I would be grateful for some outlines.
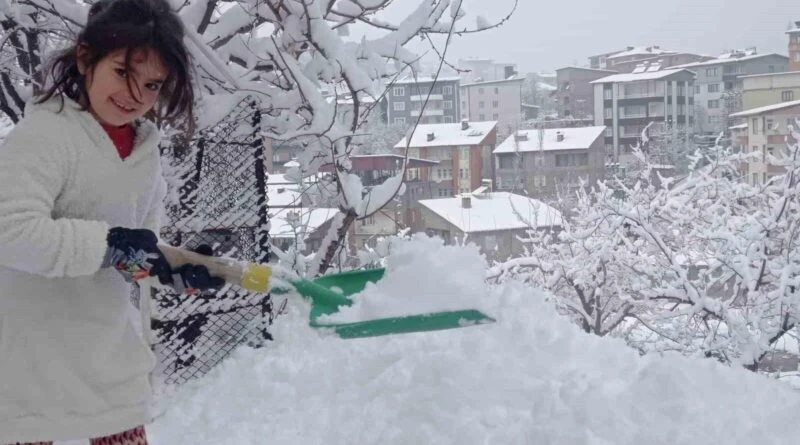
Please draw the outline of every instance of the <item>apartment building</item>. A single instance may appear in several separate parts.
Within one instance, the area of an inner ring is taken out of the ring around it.
[[[753,153],[754,155],[745,166],[744,174],[751,185],[759,185],[765,183],[771,176],[784,173],[785,169],[771,163],[769,156],[779,157],[784,154],[788,138],[790,143],[798,142],[792,139],[789,126],[798,127],[798,119],[800,119],[800,100],[799,100],[750,109],[730,116],[743,122],[747,127],[746,140],[742,144],[743,153]]]
[[[714,57],[687,52],[664,49],[657,45],[650,46],[628,46],[626,49],[602,54],[589,57],[589,67],[593,69],[604,69],[611,70],[621,73],[628,73],[632,72],[641,64],[648,64],[646,65],[658,64],[663,68],[673,67],[678,65],[712,59]]]
[[[413,125],[421,114],[420,123],[425,124],[452,123],[460,120],[460,108],[459,93],[460,77],[409,77],[394,82],[390,87],[386,95],[387,101],[386,112],[388,124]],[[423,111],[422,107],[427,98],[427,103]]]
[[[783,102],[790,102],[796,100],[800,100],[800,71],[792,71],[757,75],[741,76],[742,88],[741,99],[743,109],[747,110]]]
[[[718,134],[732,125],[728,115],[742,110],[741,92],[743,87],[741,76],[780,72],[786,71],[788,67],[788,57],[778,54],[758,54],[755,48],[744,50],[731,51],[711,60],[681,65],[675,68],[684,68],[693,71],[697,74],[695,83],[696,127],[698,133],[711,134]]]
[[[482,179],[494,179],[492,154],[497,142],[497,123],[493,121],[481,122],[464,121],[453,124],[431,124],[418,126],[412,135],[407,156],[437,161],[438,165],[427,170],[409,169],[409,176],[431,184],[431,197],[450,197],[459,193],[464,193],[477,189],[481,184]],[[394,147],[399,150],[406,149],[407,138],[403,138]]]
[[[557,70],[556,69],[557,88],[555,92],[556,104],[559,117],[581,119],[592,118],[594,110],[594,88],[591,82],[618,72],[614,71],[576,67],[565,67]]]
[[[795,21],[793,28],[787,31],[789,38],[788,55],[789,53],[790,64],[789,71],[800,71],[800,21]]]
[[[522,89],[524,78],[513,76],[508,79],[464,84],[460,85],[461,111],[461,120],[476,121],[497,121],[498,132],[504,135],[510,134],[519,124],[522,119]]]
[[[604,136],[605,126],[592,126],[575,128],[536,129],[519,131],[505,139],[494,151],[496,186],[497,190],[526,191],[533,196],[539,197],[568,192],[580,186],[581,180],[590,186],[604,178],[606,157]]]
[[[607,158],[615,163],[625,162],[626,155],[631,152],[631,147],[639,142],[643,130],[650,124],[650,131],[661,132],[671,129],[684,129],[687,139],[690,133],[689,129],[693,125],[694,87],[695,73],[686,69],[666,69],[613,75],[593,81],[594,89],[594,118],[596,126],[605,126],[605,141]]]
[[[630,73],[636,71],[636,69],[643,66],[646,67],[657,65],[663,68],[669,68],[681,65],[709,60],[715,57],[684,52],[667,52],[649,57],[642,57],[634,59],[630,61],[613,63],[613,70],[622,73]]]

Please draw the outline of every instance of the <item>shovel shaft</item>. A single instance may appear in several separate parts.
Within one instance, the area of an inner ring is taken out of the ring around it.
[[[203,265],[208,269],[211,276],[223,278],[228,283],[256,292],[268,292],[272,273],[269,266],[253,263],[242,262],[229,258],[208,256],[160,243],[159,248],[172,268],[174,269],[186,264]]]

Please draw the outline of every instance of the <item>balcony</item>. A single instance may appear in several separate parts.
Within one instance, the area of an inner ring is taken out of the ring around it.
[[[410,96],[410,101],[415,102],[420,102],[425,101],[427,97],[429,102],[434,101],[440,101],[444,100],[444,98],[442,94],[431,94],[429,98],[427,95],[414,95]]]
[[[426,108],[422,113],[423,116],[443,116],[444,114],[444,110],[442,109],[432,109]],[[410,114],[413,118],[420,115],[420,110],[418,109],[414,109],[416,110],[411,110]]]

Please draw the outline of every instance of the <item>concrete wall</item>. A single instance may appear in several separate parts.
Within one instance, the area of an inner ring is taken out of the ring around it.
[[[795,72],[779,73],[768,75],[752,77],[746,77],[742,79],[743,86],[742,99],[742,109],[746,110],[779,103],[783,101],[784,92],[790,92],[794,100],[800,100],[800,72]]]

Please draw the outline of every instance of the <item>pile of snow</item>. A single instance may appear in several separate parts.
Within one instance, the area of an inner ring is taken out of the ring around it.
[[[690,359],[674,355],[642,357],[619,341],[586,335],[556,313],[542,292],[516,282],[487,288],[476,281],[477,269],[465,260],[454,260],[451,248],[419,238],[392,253],[397,262],[415,250],[425,262],[437,253],[456,262],[441,279],[441,292],[448,291],[456,280],[480,288],[498,323],[453,330],[348,340],[308,328],[308,308],[300,298],[292,300],[288,314],[275,320],[275,341],[258,350],[242,347],[204,378],[181,387],[173,396],[162,399],[163,412],[147,430],[152,445],[257,445],[273,443],[285,445],[502,444],[595,445],[791,444],[800,436],[800,394],[785,385],[743,370],[727,368],[711,360]],[[419,285],[415,279],[394,282],[398,296]],[[461,247],[462,256],[478,257],[473,247]]]
[[[391,252],[387,259],[385,276],[376,283],[369,283],[363,291],[350,297],[355,303],[349,307],[341,307],[338,313],[318,318],[321,323],[340,323],[434,312],[469,309],[488,310],[486,294],[490,291],[484,280],[486,266],[478,247],[473,244],[462,246],[446,246],[441,238],[432,238],[422,234],[415,234],[412,239],[394,238],[390,246]]]

